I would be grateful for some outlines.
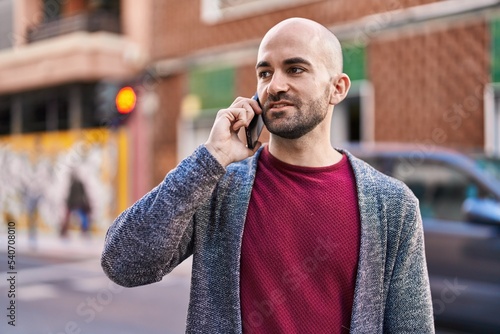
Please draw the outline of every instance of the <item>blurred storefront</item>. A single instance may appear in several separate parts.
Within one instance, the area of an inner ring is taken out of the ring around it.
[[[149,144],[143,135],[147,130],[144,105],[139,102],[129,117],[121,117],[113,107],[116,90],[131,83],[138,94],[149,95],[143,82],[147,77],[146,66],[149,60],[149,41],[150,33],[147,29],[151,6],[148,1],[103,0],[0,0],[0,159],[1,169],[0,212],[7,221],[14,220],[22,230],[35,228],[42,233],[57,233],[65,216],[72,174],[83,185],[91,212],[91,232],[103,234],[116,215],[147,190],[150,183],[147,178],[130,178],[133,173],[146,175],[147,150],[142,147]],[[71,213],[72,229],[78,229],[78,216]]]
[[[75,175],[83,184],[88,195],[88,203],[93,217],[89,229],[95,233],[101,233],[106,230],[119,208],[123,208],[128,204],[127,159],[127,138],[125,130],[113,131],[102,128],[76,131],[39,132],[39,133],[0,137],[0,162],[2,167],[0,173],[0,182],[2,186],[0,192],[0,211],[4,213],[7,221],[16,221],[20,228],[33,228],[42,233],[51,233],[58,230],[66,214],[66,203],[69,195],[71,175]],[[72,216],[72,225],[76,230],[79,222]]]

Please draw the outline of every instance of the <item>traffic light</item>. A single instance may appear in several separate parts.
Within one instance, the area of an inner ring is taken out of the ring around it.
[[[135,110],[137,103],[138,96],[137,91],[133,86],[115,82],[101,82],[96,85],[96,100],[95,102],[97,114],[102,125],[113,127],[117,126],[123,123],[128,116]]]
[[[137,95],[133,88],[129,86],[125,86],[118,91],[116,95],[115,102],[116,109],[119,113],[124,115],[128,114],[134,110],[137,100]]]

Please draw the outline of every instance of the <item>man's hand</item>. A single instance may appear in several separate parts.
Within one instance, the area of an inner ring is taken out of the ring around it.
[[[238,137],[239,130],[243,127],[248,127],[254,115],[262,113],[257,101],[250,98],[237,97],[229,108],[219,110],[210,134],[205,146],[212,155],[218,160],[221,165],[225,167],[233,162],[240,161],[253,155],[260,146],[260,141],[253,150],[247,148],[247,144]]]

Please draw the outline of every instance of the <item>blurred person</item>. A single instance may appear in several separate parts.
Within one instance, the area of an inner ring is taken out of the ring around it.
[[[28,234],[29,241],[31,246],[34,247],[36,246],[37,232],[37,227],[38,223],[39,213],[38,207],[43,195],[42,191],[37,191],[41,189],[34,189],[27,185],[21,188],[21,193],[24,200],[27,214]],[[32,182],[37,184],[37,179]]]
[[[40,203],[43,202],[45,196],[44,192],[48,178],[50,168],[46,159],[43,158],[43,153],[42,137],[39,135],[35,135],[34,140],[34,146],[31,152],[31,159],[26,156],[27,159],[22,171],[19,176],[20,182],[21,195],[24,200],[27,215],[28,233],[29,242],[31,247],[36,248],[39,219],[40,219]]]
[[[66,202],[66,212],[61,227],[60,234],[63,238],[67,237],[70,224],[70,218],[73,213],[77,215],[80,221],[82,235],[87,236],[89,232],[90,224],[90,217],[89,217],[91,210],[89,199],[84,185],[80,179],[76,175],[74,171],[70,174],[70,186],[68,196]]]
[[[424,249],[422,222],[416,198],[404,184],[380,173],[345,150],[333,148],[329,140],[333,108],[346,97],[350,84],[348,76],[342,72],[342,53],[339,41],[327,28],[307,19],[293,18],[279,23],[267,32],[260,44],[256,68],[258,94],[262,107],[254,99],[238,97],[231,106],[218,112],[208,140],[170,172],[161,183],[120,215],[108,229],[101,261],[104,270],[111,280],[126,287],[138,286],[159,281],[189,256],[193,255],[191,292],[186,332],[194,333],[434,333],[432,305]],[[250,150],[236,133],[248,125],[255,114],[262,114],[270,136],[269,144]]]

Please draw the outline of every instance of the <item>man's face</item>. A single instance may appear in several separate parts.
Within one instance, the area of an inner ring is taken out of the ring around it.
[[[325,119],[330,107],[330,99],[333,87],[332,79],[325,66],[319,42],[315,37],[303,32],[287,29],[265,37],[259,49],[258,60],[256,68],[258,84],[258,92],[263,111],[264,122],[267,128],[272,134],[289,139],[296,139],[301,137],[312,130]]]

